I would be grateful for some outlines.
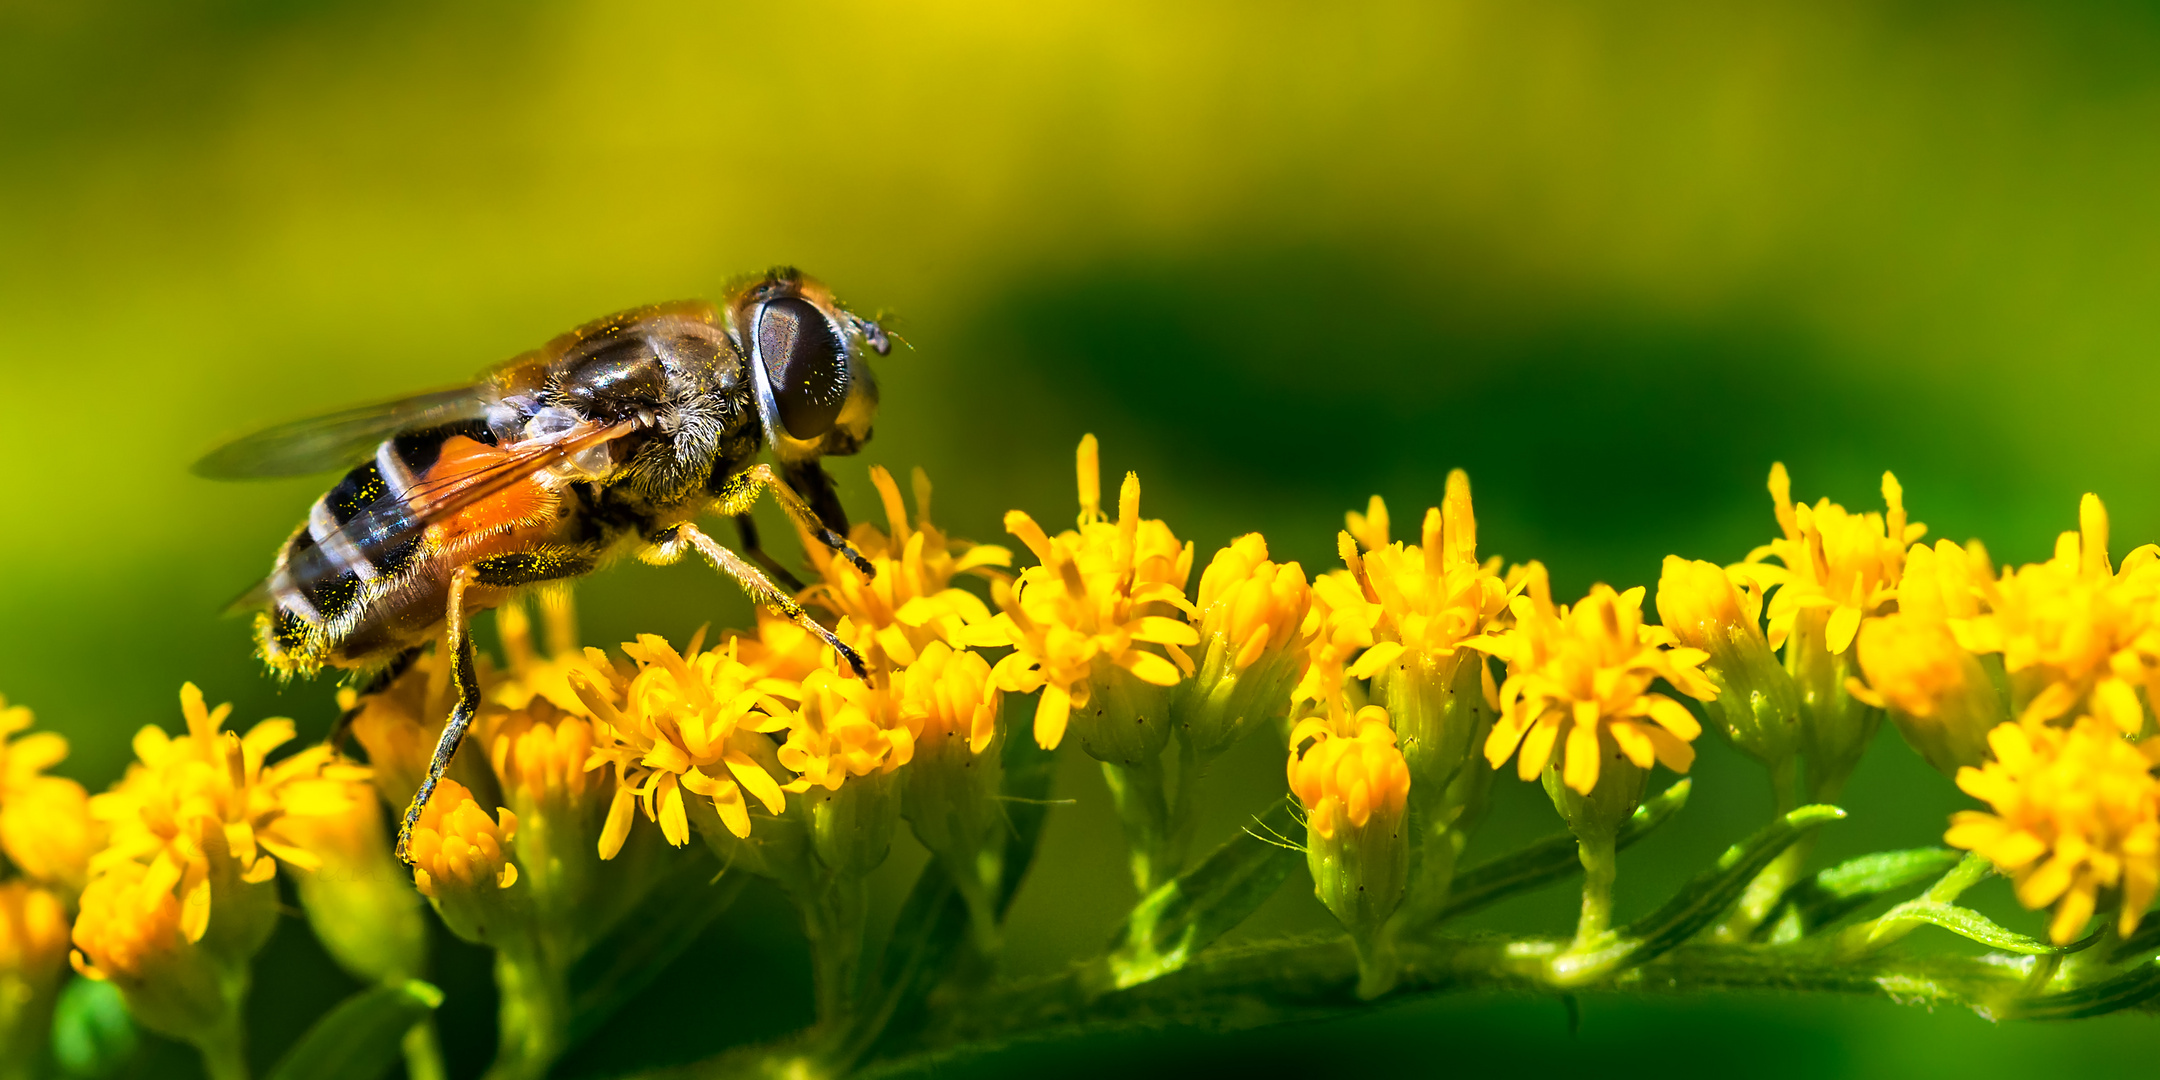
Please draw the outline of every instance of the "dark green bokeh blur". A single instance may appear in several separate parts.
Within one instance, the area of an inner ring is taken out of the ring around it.
[[[1406,523],[1438,497],[1447,468],[1471,470],[1486,551],[1547,561],[1561,590],[1650,583],[1665,552],[1733,561],[1772,530],[1763,476],[1781,458],[1801,495],[1872,507],[1886,467],[1935,536],[1984,537],[2000,560],[2039,558],[2089,489],[2109,500],[2119,550],[2160,536],[2156,465],[2160,327],[2160,17],[2137,3],[1794,3],[1070,4],[683,3],[0,0],[0,384],[13,454],[0,482],[0,689],[74,740],[69,772],[97,786],[117,776],[138,725],[175,724],[178,683],[323,731],[331,689],[264,680],[222,604],[258,575],[321,481],[219,487],[184,471],[216,439],[297,414],[453,381],[607,309],[715,291],[731,275],[789,261],[824,277],[862,309],[891,309],[911,345],[881,365],[886,407],[865,460],[836,464],[848,499],[867,510],[864,464],[928,467],[946,526],[988,540],[1009,505],[1055,521],[1070,513],[1073,442],[1098,432],[1108,469],[1141,471],[1147,509],[1208,550],[1253,528],[1312,570],[1327,566],[1342,512],[1378,490]],[[1225,1039],[1187,1033],[1005,1054],[947,1075],[1365,1066],[1863,1077],[2119,1070],[2150,1062],[2160,1034],[2146,1017],[2010,1028],[1871,1002],[1724,997],[1669,1001],[1590,999],[1574,1040],[1556,1001],[1464,999],[1395,1007],[1352,1022]],[[611,1036],[564,1063],[566,1077],[694,1056],[805,1020],[808,978],[778,898],[755,890]],[[1035,884],[1018,907],[1012,962],[1039,972],[1093,947],[1129,897],[1099,781],[1073,760]],[[1706,745],[1688,814],[1624,861],[1621,907],[1641,909],[1769,811],[1758,773],[1730,750]],[[744,621],[747,605],[697,567],[616,569],[580,591],[589,641]],[[1891,737],[1863,764],[1826,854],[1931,842],[1961,797]],[[262,1061],[350,987],[291,921],[267,954],[253,1018]],[[476,1070],[493,1041],[484,957],[449,948],[441,962],[455,1067]],[[1251,744],[1221,765],[1212,835],[1280,788],[1280,750]],[[1505,778],[1487,851],[1557,826],[1535,790]],[[1485,920],[1496,927],[1565,929],[1573,900],[1563,887]],[[1252,934],[1324,925],[1300,876],[1255,921]],[[921,857],[907,844],[884,873],[897,888]],[[167,1046],[144,1069],[193,1068]]]

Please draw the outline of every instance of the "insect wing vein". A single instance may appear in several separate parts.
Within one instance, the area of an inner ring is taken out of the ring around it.
[[[292,588],[305,589],[351,570],[332,553],[342,551],[365,553],[386,550],[418,535],[427,527],[506,490],[546,468],[584,450],[630,433],[640,425],[634,420],[607,426],[587,422],[551,438],[530,440],[504,449],[502,455],[477,468],[421,480],[402,493],[390,492],[366,504],[337,529],[296,552],[280,571]],[[278,583],[271,582],[270,591],[279,593]]]
[[[258,479],[307,475],[351,466],[366,458],[383,439],[399,432],[483,417],[487,408],[483,385],[476,384],[441,390],[363,406],[270,427],[225,444],[197,461],[192,468],[197,475],[215,480]]]

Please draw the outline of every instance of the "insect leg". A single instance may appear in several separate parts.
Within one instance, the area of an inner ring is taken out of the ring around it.
[[[357,692],[357,699],[364,699],[384,691],[410,668],[423,652],[422,646],[415,646],[400,653],[383,668],[370,676]],[[344,742],[349,735],[352,724],[364,707],[357,701],[354,707],[341,713],[326,741],[333,751],[341,750]]]
[[[467,565],[454,571],[449,579],[446,623],[451,663],[451,677],[456,689],[457,700],[436,745],[427,772],[401,820],[396,847],[397,858],[409,865],[411,836],[424,809],[450,764],[479,708],[481,696],[475,668],[474,651],[464,609],[464,591],[477,576],[475,569]]]
[[[867,680],[867,670],[859,654],[843,642],[829,629],[814,619],[788,595],[762,574],[758,568],[716,541],[693,524],[686,523],[662,532],[655,540],[664,550],[678,540],[687,543],[705,557],[717,570],[735,580],[754,601],[778,612],[813,634],[843,657],[859,678]]]
[[[759,463],[732,477],[720,493],[719,508],[722,513],[737,514],[745,513],[761,491],[770,491],[782,508],[796,524],[835,552],[846,558],[866,577],[875,577],[875,568],[840,533],[829,527],[795,490],[779,477],[769,464]]]
[[[831,476],[815,459],[782,467],[782,475],[789,488],[801,496],[825,526],[844,536],[849,532],[849,523]]]
[[[792,593],[800,593],[804,586],[798,579],[762,548],[755,520],[750,513],[738,513],[732,516],[739,534],[741,552],[759,565],[772,579]]]

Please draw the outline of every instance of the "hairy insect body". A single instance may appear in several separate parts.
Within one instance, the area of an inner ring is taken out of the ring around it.
[[[652,535],[704,513],[714,488],[741,470],[760,450],[757,414],[746,406],[743,361],[703,305],[677,305],[603,319],[506,366],[478,390],[483,418],[391,436],[313,505],[306,521],[282,548],[268,585],[273,609],[258,618],[258,643],[264,659],[278,672],[311,675],[326,666],[356,668],[385,663],[429,639],[442,620],[449,573],[467,565],[475,571],[466,609],[485,610],[534,582],[578,576],[651,541]],[[419,525],[429,493],[454,486],[455,479],[511,466],[514,449],[573,430],[582,420],[639,422],[641,429],[505,481],[497,491]],[[400,507],[382,516],[388,527],[348,534],[340,528],[387,497]],[[657,364],[664,381],[639,385],[624,374]]]
[[[686,302],[637,309],[592,322],[496,368],[475,385],[275,428],[219,450],[197,466],[206,475],[236,477],[301,474],[331,465],[351,467],[279,550],[270,575],[250,598],[261,604],[256,637],[261,657],[280,675],[313,675],[325,668],[386,669],[447,629],[460,696],[430,775],[407,814],[399,849],[478,704],[465,620],[535,584],[581,576],[627,553],[664,563],[695,549],[761,602],[806,625],[860,671],[860,660],[750,563],[700,532],[694,521],[712,511],[736,517],[749,558],[785,576],[757,547],[747,511],[768,490],[807,532],[868,568],[843,540],[847,522],[819,458],[856,452],[869,435],[878,397],[863,354],[888,348],[879,326],[851,314],[816,282],[784,269],[744,283],[721,304]],[[769,448],[774,465],[755,462]]]

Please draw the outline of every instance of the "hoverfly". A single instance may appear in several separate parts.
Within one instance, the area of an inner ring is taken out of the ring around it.
[[[861,658],[773,583],[794,581],[760,546],[748,511],[768,491],[799,526],[870,575],[872,566],[844,540],[848,524],[821,456],[854,454],[869,437],[879,396],[864,353],[887,354],[891,341],[877,323],[850,313],[822,284],[784,267],[732,287],[722,303],[678,302],[630,310],[596,320],[493,368],[476,383],[274,427],[225,445],[196,463],[197,474],[224,479],[293,476],[350,467],[278,551],[271,574],[236,605],[257,608],[255,638],[262,659],[281,676],[313,676],[326,666],[394,677],[437,633],[446,633],[457,697],[424,779],[400,822],[397,851],[406,859],[412,830],[477,711],[480,700],[468,619],[533,585],[585,575],[624,553],[665,565],[694,549],[751,596],[817,635],[862,676]],[[701,530],[695,519],[712,511],[734,516],[748,561]],[[776,465],[753,462],[768,447]]]

